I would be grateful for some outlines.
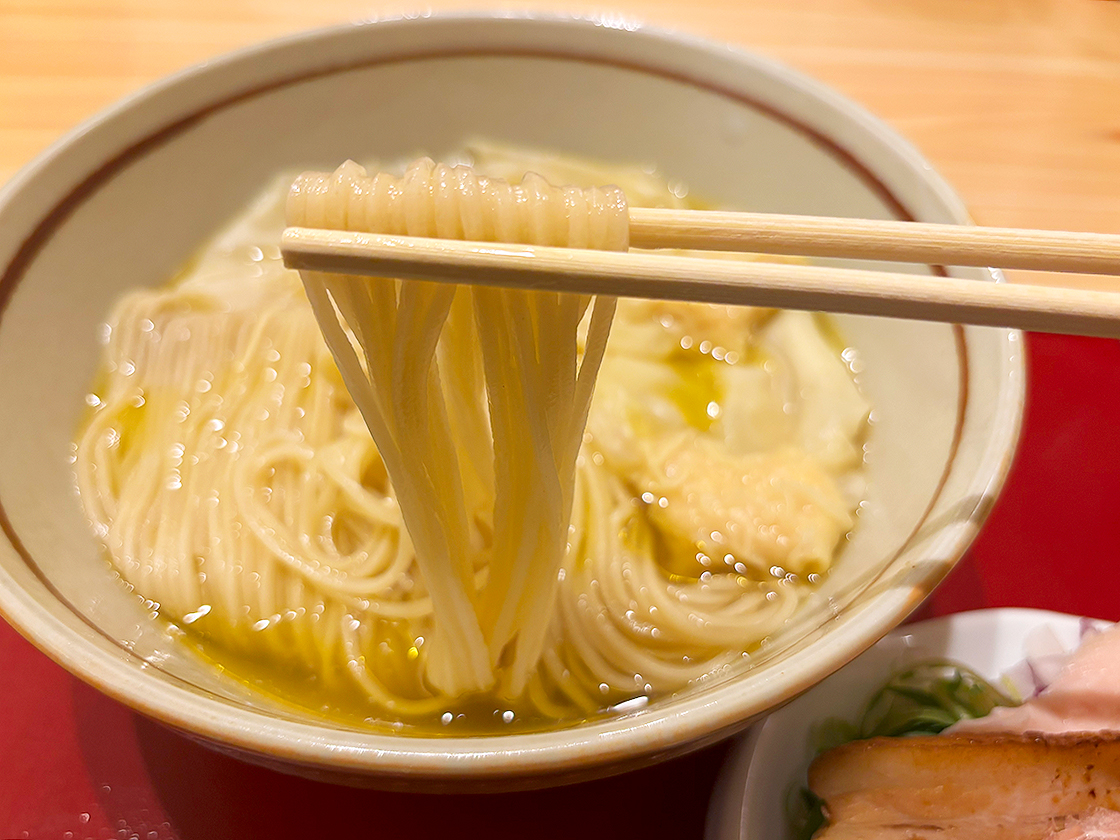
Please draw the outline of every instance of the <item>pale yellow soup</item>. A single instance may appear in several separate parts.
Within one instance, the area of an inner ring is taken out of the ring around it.
[[[490,689],[454,695],[436,688],[426,669],[436,617],[387,469],[323,339],[298,274],[283,268],[277,247],[288,180],[278,181],[165,288],[135,292],[120,300],[105,329],[104,356],[77,445],[77,478],[83,504],[112,565],[137,595],[151,602],[171,633],[231,675],[327,717],[406,731],[467,734],[543,728],[639,707],[650,699],[749,665],[751,653],[793,614],[829,569],[852,526],[862,491],[863,440],[870,410],[852,373],[859,361],[823,318],[812,314],[634,300],[619,301],[572,478],[571,522],[553,597],[537,615],[544,641],[523,687],[514,694],[499,678]],[[684,188],[653,172],[483,144],[462,153],[481,171],[515,180],[530,169],[557,183],[620,185],[631,205],[695,207]],[[495,523],[483,486],[465,500],[470,585],[485,591]],[[572,339],[582,353],[586,319]]]

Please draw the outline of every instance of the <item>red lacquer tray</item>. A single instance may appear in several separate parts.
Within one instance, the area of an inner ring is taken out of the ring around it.
[[[725,751],[724,745],[612,779],[547,791],[497,795],[409,795],[355,790],[292,778],[220,756],[137,715],[71,677],[0,622],[0,838],[150,840],[229,838],[482,838],[685,840],[701,837],[708,800]],[[1119,341],[1035,335],[1028,336],[1028,402],[1019,453],[1002,497],[971,552],[916,616],[922,618],[982,607],[1036,607],[1114,620],[1120,619],[1120,577],[1114,569],[1120,559],[1120,345]]]

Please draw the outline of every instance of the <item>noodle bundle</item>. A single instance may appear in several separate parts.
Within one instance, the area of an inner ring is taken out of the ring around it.
[[[434,623],[425,676],[432,686],[451,695],[491,688],[500,658],[509,656],[508,695],[519,696],[540,656],[567,540],[576,458],[616,302],[612,297],[594,300],[585,352],[577,364],[577,328],[592,300],[587,296],[463,287],[302,272],[305,288],[330,349],[382,456],[433,603]],[[360,166],[349,161],[332,174],[308,172],[295,181],[286,206],[290,224],[372,232],[580,247],[625,249],[628,238],[627,207],[619,189],[554,188],[538,176],[525,178],[520,186],[476,176],[469,168],[438,165],[427,159],[413,163],[399,180],[383,173],[371,179]],[[493,538],[486,553],[487,578],[480,592],[475,588],[468,515],[491,497]],[[483,392],[488,399],[489,417],[481,416]],[[463,474],[469,471],[474,483],[465,487]],[[344,327],[351,329],[360,357]]]
[[[742,661],[792,614],[831,564],[859,499],[860,442],[869,409],[814,315],[491,289],[286,271],[274,245],[284,221],[279,186],[212,243],[188,272],[169,288],[131,293],[119,303],[105,332],[105,357],[75,458],[79,490],[95,529],[122,578],[210,658],[305,705],[352,719],[478,730],[577,720],[629,699],[673,691]],[[357,164],[299,178],[286,202],[290,223],[344,229],[598,248],[626,248],[626,204],[620,190],[556,188],[534,175],[513,184],[421,160],[399,176],[368,176]],[[531,166],[572,182],[621,182],[631,200],[683,205],[656,177],[636,169],[603,172],[591,164],[484,147],[474,151],[478,167],[513,180]]]

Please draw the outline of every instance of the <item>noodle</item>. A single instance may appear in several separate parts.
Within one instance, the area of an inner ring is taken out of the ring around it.
[[[434,625],[427,656],[427,682],[450,696],[491,688],[500,659],[509,658],[504,694],[520,696],[540,657],[566,543],[576,459],[615,304],[613,297],[594,300],[583,358],[577,367],[577,328],[592,300],[586,296],[448,286],[303,272],[306,293],[348,388],[366,421],[398,497],[420,571],[431,592]],[[399,180],[383,173],[373,178],[351,161],[332,173],[306,173],[296,180],[287,201],[288,223],[420,236],[462,237],[577,247],[627,247],[626,201],[618,189],[553,188],[538,176],[525,178],[519,186],[478,176],[466,167],[447,167],[425,159],[412,164]],[[463,482],[460,451],[478,476],[493,475],[492,483],[472,495],[493,500],[485,586],[476,592],[470,550],[468,491]],[[491,434],[459,435],[446,404],[455,403],[461,419],[481,430],[479,370],[488,402]],[[470,376],[442,376],[436,356],[456,298],[455,325],[442,340],[444,355]]]
[[[451,726],[469,712],[468,730],[491,728],[480,716],[536,725],[585,717],[626,699],[673,691],[735,664],[792,615],[815,577],[826,573],[859,495],[849,492],[868,409],[810,315],[621,300],[607,349],[615,300],[307,273],[302,280],[267,252],[281,225],[273,192],[207,250],[191,273],[168,289],[132,293],[113,312],[93,411],[78,440],[77,483],[88,514],[122,578],[220,662],[270,662],[296,675],[275,684],[324,709],[368,719]],[[292,224],[584,247],[626,247],[624,198],[614,189],[553,188],[536,176],[514,185],[422,160],[399,177],[369,176],[356,164],[300,177],[287,202]],[[627,194],[676,201],[652,176],[627,172]],[[506,175],[518,157],[485,147],[475,157]],[[587,169],[577,161],[562,161],[565,178]],[[818,391],[836,410],[813,403]]]

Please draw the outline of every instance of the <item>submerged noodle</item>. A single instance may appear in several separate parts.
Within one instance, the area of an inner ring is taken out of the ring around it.
[[[622,300],[603,356],[614,300],[320,275],[299,279],[266,250],[279,231],[278,202],[273,193],[209,248],[189,275],[168,289],[129,294],[112,315],[94,409],[78,440],[77,474],[82,499],[115,567],[163,616],[205,641],[218,662],[224,650],[306,675],[324,706],[378,719],[446,723],[477,700],[529,723],[577,719],[632,697],[672,691],[740,660],[788,618],[830,564],[859,494],[845,486],[859,466],[858,440],[867,411],[834,349],[826,348],[810,316]],[[357,164],[302,180],[288,208],[294,223],[402,233],[624,248],[619,195],[554,188],[532,177],[513,187],[424,161],[399,178],[369,179]],[[789,410],[791,392],[811,394],[824,381],[837,412]],[[627,173],[629,195],[671,195],[650,176]],[[496,171],[515,158],[483,149]],[[536,208],[506,213],[508,201]]]

